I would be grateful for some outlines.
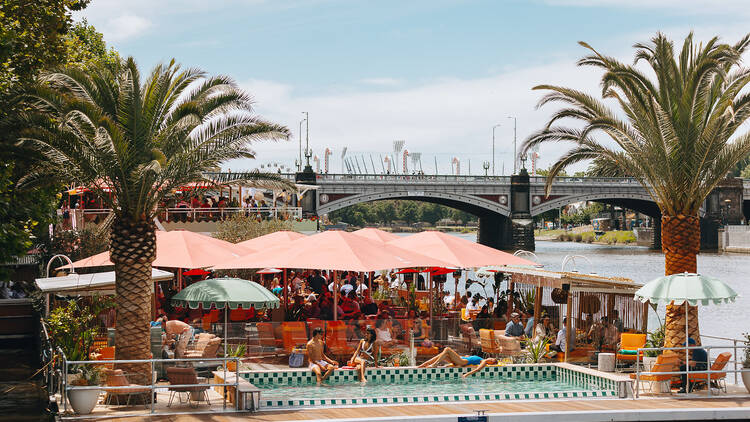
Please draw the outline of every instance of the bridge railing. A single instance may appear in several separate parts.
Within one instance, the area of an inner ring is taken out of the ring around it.
[[[473,182],[471,181],[482,182],[493,181],[506,183],[510,183],[510,176],[491,176],[469,175],[439,175],[417,174],[317,174],[317,181],[335,181],[348,182],[357,181],[380,182],[404,182],[425,183],[436,182]]]

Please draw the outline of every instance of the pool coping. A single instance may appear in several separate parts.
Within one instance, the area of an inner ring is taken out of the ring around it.
[[[589,399],[626,397],[628,378],[617,374],[606,373],[591,369],[569,364],[557,362],[553,363],[523,364],[511,364],[487,368],[475,376],[484,378],[498,374],[519,379],[528,378],[530,374],[540,373],[544,376],[551,367],[557,379],[588,386],[588,389],[549,392],[545,391],[451,394],[442,394],[376,397],[336,398],[327,398],[261,399],[261,408],[269,410],[298,409],[308,409],[332,406],[361,406],[384,405],[425,404],[437,404],[449,402],[470,402],[516,400]],[[406,379],[411,377],[442,379],[453,378],[469,369],[453,367],[433,368],[401,367],[390,367],[386,368],[368,368],[368,374],[374,376]],[[299,369],[243,371],[239,374],[252,383],[255,378],[269,379],[278,378],[294,378],[298,381],[310,381],[312,376],[311,371],[305,367]],[[352,382],[357,379],[356,369],[341,369],[334,372],[336,381]]]

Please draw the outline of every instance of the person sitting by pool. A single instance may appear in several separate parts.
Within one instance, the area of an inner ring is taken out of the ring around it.
[[[568,339],[567,338],[567,332],[566,328],[567,318],[563,318],[562,325],[561,323],[561,328],[558,332],[557,337],[555,344],[550,346],[549,349],[550,351],[561,352],[565,353]],[[571,345],[570,350],[573,350],[573,347]]]
[[[498,363],[498,360],[494,358],[483,359],[479,356],[474,355],[461,357],[459,354],[449,347],[445,347],[442,352],[422,364],[417,367],[422,368],[434,368],[440,363],[446,361],[450,362],[454,367],[463,367],[471,365],[477,365],[477,367],[462,375],[463,378],[473,375],[488,365],[494,365]]]
[[[514,311],[511,315],[511,321],[506,324],[505,331],[505,336],[512,337],[525,338],[525,328],[521,321],[520,314]]]
[[[689,355],[690,357],[687,363],[690,367],[690,371],[704,371],[708,369],[708,356],[706,350],[702,348],[698,348],[694,349],[689,349]],[[680,374],[681,382],[681,388],[678,393],[685,393],[689,391],[691,392],[693,388],[693,384],[686,388],[688,378],[686,373]],[[692,347],[696,346],[696,341],[692,338],[688,338],[687,346]],[[680,366],[679,371],[686,371],[687,366],[684,363]]]
[[[386,347],[392,346],[396,344],[391,331],[391,324],[390,319],[377,319],[375,329],[377,340],[381,346]]]
[[[536,342],[540,341],[545,338],[552,341],[554,337],[554,328],[551,324],[549,315],[543,314],[540,322],[536,325],[534,333],[533,341]]]
[[[347,365],[355,367],[359,373],[360,381],[364,385],[367,381],[365,375],[365,370],[368,365],[378,368],[378,364],[376,358],[380,346],[376,340],[376,335],[375,330],[371,328],[367,328],[365,338],[359,341],[358,345]]]
[[[338,362],[327,357],[324,352],[323,331],[319,326],[312,331],[312,337],[307,343],[306,349],[308,354],[310,370],[316,375],[318,385],[325,381],[338,366]]]

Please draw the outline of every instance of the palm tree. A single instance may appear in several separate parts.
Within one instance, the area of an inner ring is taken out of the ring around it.
[[[692,33],[687,36],[677,57],[672,41],[659,32],[650,42],[636,44],[635,64],[628,65],[600,53],[585,43],[579,43],[592,52],[577,64],[603,68],[601,100],[582,91],[545,84],[534,88],[549,91],[540,101],[539,106],[549,103],[562,103],[563,107],[552,115],[545,128],[533,134],[524,142],[523,151],[545,142],[570,142],[574,144],[552,167],[547,179],[547,194],[555,176],[568,165],[593,159],[599,174],[606,176],[629,175],[638,179],[661,210],[662,246],[665,256],[665,275],[696,271],[700,240],[699,213],[702,202],[735,165],[750,152],[750,135],[738,131],[750,115],[750,95],[742,90],[750,81],[750,71],[740,66],[741,55],[750,43],[750,36],[746,36],[733,46],[714,38],[705,44],[694,44]],[[669,305],[666,317],[666,347],[683,345],[684,340],[684,307]],[[696,306],[689,309],[690,336],[700,340]],[[562,126],[557,121],[568,118],[579,123],[574,128]]]
[[[144,83],[133,58],[128,58],[115,70],[98,65],[87,69],[67,68],[45,74],[24,96],[31,109],[25,117],[26,128],[18,138],[21,144],[43,157],[21,182],[27,186],[53,179],[87,185],[98,194],[112,211],[110,255],[115,266],[117,319],[116,359],[149,359],[149,323],[151,312],[151,264],[155,258],[155,218],[157,205],[177,188],[190,182],[205,181],[203,171],[216,167],[225,160],[254,157],[248,145],[252,141],[286,137],[289,131],[282,126],[266,122],[252,114],[251,97],[226,76],[207,77],[205,72],[194,68],[183,70],[174,62],[156,66]],[[288,187],[289,183],[275,175],[256,173],[236,174],[234,178]],[[147,365],[130,365],[125,369],[148,374]]]

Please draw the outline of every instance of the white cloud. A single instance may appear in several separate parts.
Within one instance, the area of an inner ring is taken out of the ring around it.
[[[369,167],[371,153],[378,167],[379,155],[391,152],[392,140],[404,139],[410,152],[423,152],[422,164],[425,171],[434,172],[434,156],[436,152],[441,173],[449,171],[451,158],[455,155],[461,159],[463,172],[468,169],[468,161],[472,162],[472,173],[479,174],[482,160],[491,161],[492,125],[499,123],[503,125],[496,130],[496,170],[499,175],[504,160],[507,175],[512,167],[513,122],[506,117],[512,114],[518,118],[518,145],[530,133],[542,127],[554,106],[535,111],[535,106],[542,93],[530,90],[533,86],[542,83],[560,84],[596,92],[596,72],[575,67],[575,59],[571,59],[537,67],[513,70],[491,77],[476,79],[443,79],[419,86],[381,92],[350,92],[316,96],[300,96],[295,94],[293,87],[271,81],[251,80],[242,84],[255,98],[257,112],[267,119],[285,124],[293,131],[292,143],[256,144],[259,162],[229,163],[226,167],[237,169],[251,168],[269,160],[282,161],[291,166],[296,155],[301,111],[310,111],[310,146],[319,156],[326,147],[333,149],[333,171],[340,168],[338,157],[342,148],[347,145],[351,154],[364,156]],[[549,145],[541,148],[542,165],[546,166],[566,148],[561,145]]]
[[[399,85],[403,82],[401,80],[393,78],[382,77],[380,78],[368,78],[362,79],[362,83],[379,86],[394,86]]]
[[[128,14],[109,19],[106,23],[99,28],[106,40],[110,40],[116,42],[136,37],[143,34],[152,24],[150,21],[140,16]]]

